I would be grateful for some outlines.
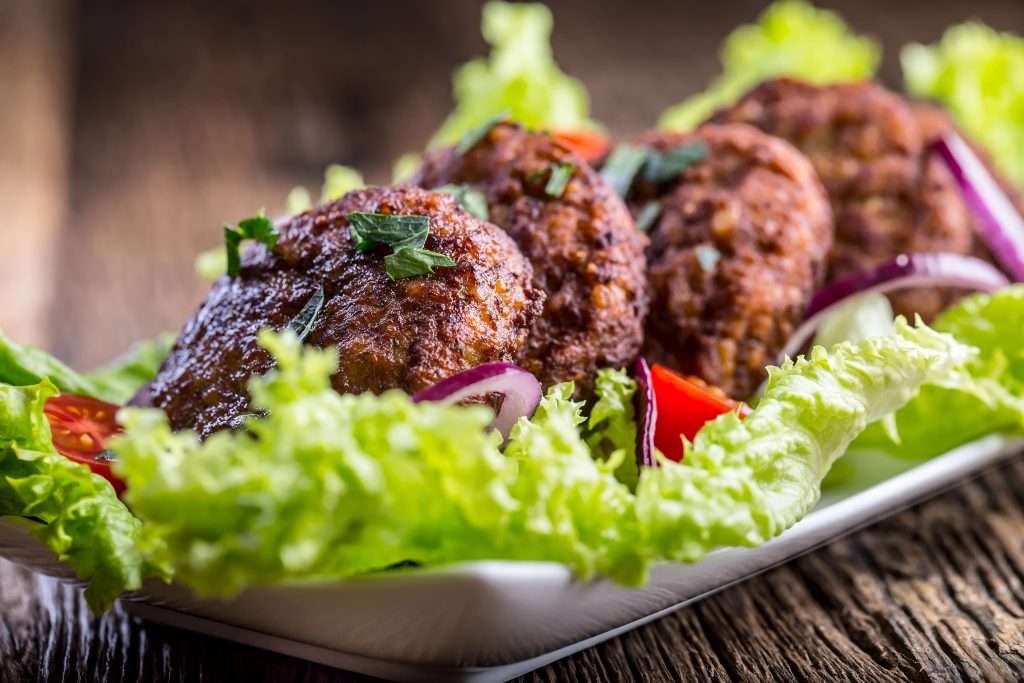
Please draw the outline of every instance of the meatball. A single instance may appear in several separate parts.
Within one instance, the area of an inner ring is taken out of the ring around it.
[[[518,361],[547,385],[570,380],[576,382],[577,396],[584,397],[591,393],[595,371],[602,366],[624,367],[639,354],[648,302],[644,255],[646,238],[636,231],[627,207],[595,170],[545,133],[529,132],[514,124],[497,124],[464,154],[450,148],[429,155],[414,182],[428,188],[449,184],[468,184],[485,194],[492,222],[504,228],[532,263],[534,287],[548,294],[543,312],[536,321]],[[572,172],[562,192],[548,192],[547,185],[552,173],[559,168]]]
[[[744,124],[705,125],[692,134],[653,133],[641,137],[637,142],[662,152],[700,141],[706,145],[707,155],[672,180],[656,185],[638,179],[630,192],[632,205],[640,212],[654,200],[660,203],[660,213],[650,232],[649,275],[652,297],[645,352],[649,359],[699,377],[738,399],[749,397],[766,376],[765,366],[774,362],[801,319],[810,296],[822,282],[833,229],[827,197],[810,163],[788,143]]]
[[[449,195],[410,188],[357,190],[338,200],[292,218],[279,226],[280,238],[272,251],[258,245],[244,253],[240,275],[220,279],[181,335],[155,379],[138,393],[133,403],[164,408],[174,429],[193,428],[202,436],[232,425],[248,410],[247,380],[272,368],[271,355],[257,344],[257,333],[264,328],[283,330],[321,285],[326,293],[323,307],[304,343],[319,347],[335,345],[339,352],[339,370],[331,379],[337,392],[353,393],[400,388],[414,392],[455,373],[488,361],[517,359],[542,306],[543,296],[532,285],[532,267],[505,232],[464,212]],[[360,253],[354,247],[347,216],[353,212],[428,216],[431,224],[425,248],[448,255],[458,263],[455,267],[436,269],[432,274],[393,281],[386,273],[383,258],[390,250],[384,246]]]
[[[835,246],[829,258],[829,281],[870,268],[903,252],[940,251],[969,254],[975,250],[973,222],[950,175],[940,161],[929,154],[930,128],[907,100],[875,83],[864,82],[819,86],[788,79],[766,81],[743,97],[737,104],[715,115],[712,121],[746,123],[788,140],[810,158],[829,194],[835,218],[836,232]],[[898,312],[932,317],[950,302],[950,291],[921,289],[895,294],[892,300]]]

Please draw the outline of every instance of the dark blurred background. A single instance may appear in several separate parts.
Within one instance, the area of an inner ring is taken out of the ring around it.
[[[73,364],[89,366],[110,358],[135,340],[166,329],[176,330],[200,301],[207,286],[192,275],[195,254],[221,240],[220,226],[265,207],[270,215],[282,211],[288,190],[298,184],[319,188],[325,164],[336,161],[363,169],[370,181],[386,182],[396,156],[421,147],[451,109],[450,76],[454,67],[486,51],[479,29],[480,2],[171,2],[0,0],[0,211],[0,326],[15,338],[46,346]],[[712,2],[552,0],[555,56],[563,69],[589,86],[594,117],[618,133],[630,133],[653,124],[661,110],[705,86],[718,71],[717,47],[732,28],[755,17],[768,3],[754,0],[716,0]],[[886,47],[882,80],[899,87],[898,48],[909,41],[935,41],[947,25],[974,17],[1002,30],[1024,33],[1024,0],[844,0],[816,3],[839,11],[855,30],[874,36]]]

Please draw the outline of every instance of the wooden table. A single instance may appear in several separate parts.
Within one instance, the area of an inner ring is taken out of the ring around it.
[[[7,97],[0,111],[0,254],[0,326],[20,340],[38,343],[83,368],[106,360],[139,338],[179,326],[201,299],[205,286],[190,275],[193,256],[219,240],[219,226],[263,207],[274,214],[294,184],[317,185],[323,165],[337,160],[362,167],[374,181],[386,181],[390,159],[421,145],[450,107],[447,86],[450,67],[481,51],[474,2],[428,3],[292,3],[287,10],[258,3],[88,3],[88,9],[53,0],[8,0],[0,4],[0,79]],[[674,615],[530,675],[529,680],[1008,680],[1024,678],[1024,463],[1015,461],[934,500]],[[345,680],[358,677],[296,660],[129,619],[120,610],[94,620],[78,594],[0,561],[0,680]],[[752,15],[760,2],[599,4],[573,0],[554,4],[559,22],[554,45],[562,65],[590,86],[597,116],[619,132],[636,130],[653,120],[660,109],[707,80],[715,69],[714,47],[731,25]],[[929,2],[875,3],[849,1],[845,10],[852,22],[895,45],[909,39],[931,40],[958,12]],[[971,14],[1008,29],[1024,30],[1024,3],[993,0],[971,6]],[[895,51],[891,48],[882,74],[895,82]]]

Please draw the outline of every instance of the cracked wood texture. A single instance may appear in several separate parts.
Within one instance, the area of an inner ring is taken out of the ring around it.
[[[253,2],[153,2],[0,0],[0,80],[7,96],[0,112],[0,240],[5,266],[0,272],[0,326],[16,338],[42,344],[81,368],[105,361],[139,338],[179,326],[203,297],[204,285],[190,276],[193,254],[218,242],[220,225],[263,207],[275,214],[293,185],[317,186],[323,165],[336,160],[365,169],[372,181],[386,182],[391,158],[420,146],[448,111],[450,68],[481,51],[476,2],[421,3]],[[1024,680],[1024,463],[1017,459],[924,504],[643,628],[525,676],[528,681],[709,680],[895,681]],[[131,620],[119,609],[98,620],[89,615],[78,593],[0,561],[0,681],[366,680],[355,675],[218,640]],[[589,85],[596,116],[620,134],[640,130],[664,107],[706,82],[716,71],[717,44],[730,27],[755,15],[761,0],[720,3],[595,3],[565,0],[551,3],[556,15],[555,51],[561,64]],[[967,18],[955,3],[832,2],[859,28],[889,45],[882,77],[898,83],[895,47],[909,40],[934,40],[946,24]],[[1024,31],[1024,4],[1016,0],[973,2],[969,13],[1003,29]]]

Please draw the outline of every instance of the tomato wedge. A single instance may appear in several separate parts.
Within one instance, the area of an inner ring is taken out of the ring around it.
[[[707,422],[724,413],[737,410],[743,418],[751,410],[746,404],[729,399],[721,390],[711,386],[696,377],[684,376],[660,364],[653,364],[651,370],[652,384],[658,411],[654,439],[655,445],[667,458],[679,462],[684,456],[682,437],[692,440]]]
[[[119,495],[125,490],[125,483],[111,471],[112,458],[108,455],[107,442],[110,437],[123,431],[115,419],[119,406],[84,396],[64,394],[47,400],[44,411],[50,425],[53,444],[57,451],[71,460],[89,467],[92,471],[108,480]]]
[[[610,142],[606,137],[596,132],[584,130],[559,130],[552,133],[555,140],[575,153],[581,158],[589,163],[598,160],[606,154],[610,147]]]

